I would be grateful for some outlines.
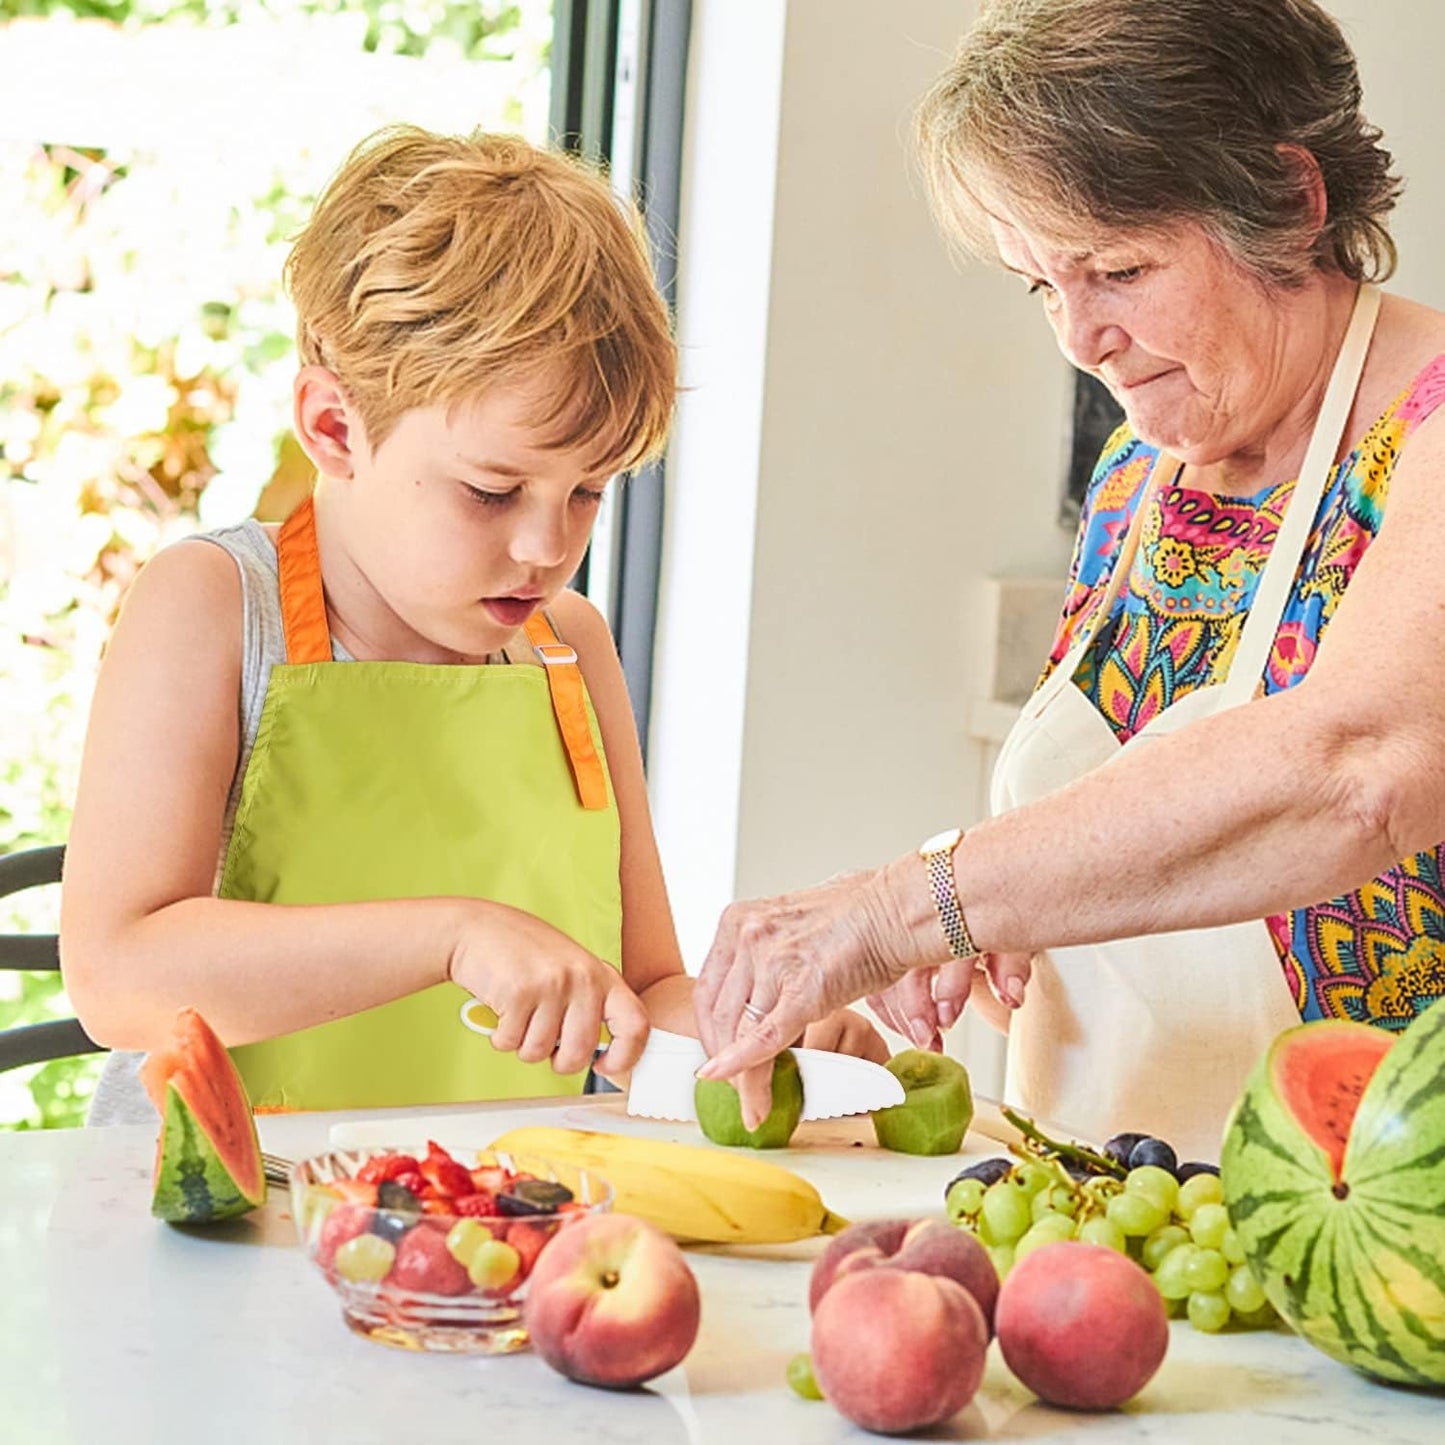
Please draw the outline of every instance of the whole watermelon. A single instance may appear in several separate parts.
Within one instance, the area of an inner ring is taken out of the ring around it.
[[[1266,1052],[1226,1125],[1221,1167],[1225,1204],[1250,1265],[1276,1309],[1310,1342],[1334,1358],[1380,1379],[1420,1386],[1445,1386],[1445,1005],[1437,1002],[1400,1036],[1354,1023],[1325,1020],[1285,1031]]]

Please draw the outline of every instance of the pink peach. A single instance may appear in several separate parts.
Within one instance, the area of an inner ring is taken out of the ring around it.
[[[534,1348],[549,1365],[575,1381],[611,1388],[632,1388],[672,1368],[683,1359],[696,1339],[700,1321],[700,1297],[695,1277],[675,1242],[647,1221],[625,1214],[589,1215],[563,1227],[540,1253],[530,1278],[523,1317]]]
[[[972,1295],[953,1279],[889,1267],[852,1272],[837,1279],[822,1298],[813,1317],[811,1352],[814,1375],[826,1399],[851,1421],[873,1431],[898,1434],[948,1420],[972,1399],[982,1378],[989,1338],[983,1315]]]
[[[919,1220],[893,1219],[858,1222],[833,1238],[816,1261],[810,1278],[809,1305],[813,1311],[837,1278],[860,1269],[883,1268],[900,1269],[951,1278],[972,1294],[982,1313],[991,1336],[999,1283],[995,1269],[985,1250],[973,1236],[943,1220],[930,1218]]]
[[[1137,1394],[1155,1373],[1168,1350],[1169,1328],[1165,1304],[1146,1272],[1126,1256],[1104,1246],[1064,1240],[1032,1251],[1010,1271],[1000,1293],[995,1317],[1003,1359],[1020,1381],[1049,1403],[1084,1410],[1110,1410]]]

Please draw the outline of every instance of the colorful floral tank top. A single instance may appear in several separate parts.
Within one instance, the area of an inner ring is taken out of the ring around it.
[[[1257,581],[1294,486],[1291,480],[1236,499],[1175,485],[1149,504],[1121,612],[1095,639],[1074,678],[1123,743],[1178,698],[1226,676]],[[1445,992],[1445,849],[1445,844],[1405,860],[1355,892],[1266,920],[1302,1019],[1342,1018],[1399,1030]],[[1262,682],[1266,695],[1288,688],[1303,679],[1359,561],[1379,530],[1393,469],[1407,437],[1445,400],[1444,354],[1430,363],[1389,407],[1330,477]],[[1048,666],[1057,665],[1091,619],[1157,453],[1124,425],[1107,442],[1086,495],[1065,605]]]

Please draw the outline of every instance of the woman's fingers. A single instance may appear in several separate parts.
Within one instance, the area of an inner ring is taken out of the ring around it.
[[[913,969],[881,994],[870,996],[869,1002],[888,1026],[908,1038],[916,1047],[933,1051],[941,1050],[940,1024],[932,989],[936,968],[930,966]]]
[[[767,1117],[772,1107],[771,1079],[774,1061],[770,1060],[743,1071],[732,1080],[740,1099],[743,1124],[750,1130],[758,1128]]]
[[[983,967],[996,998],[1008,1008],[1017,1009],[1024,1001],[1026,988],[1031,976],[1031,954],[1015,952],[1011,953],[991,953],[983,956]]]
[[[934,977],[932,991],[940,1029],[946,1030],[952,1027],[962,1015],[970,995],[978,969],[977,961],[973,958],[951,960],[938,968]]]
[[[735,1080],[742,1071],[771,1061],[802,1033],[810,1020],[806,1010],[801,1010],[784,996],[758,1021],[745,1019],[744,1026],[734,1039],[705,1062],[697,1072],[698,1078]]]

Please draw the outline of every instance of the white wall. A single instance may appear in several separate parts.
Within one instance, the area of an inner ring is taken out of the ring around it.
[[[1445,54],[1445,5],[1438,0],[1322,0],[1324,7],[1340,22],[1356,54],[1364,87],[1366,115],[1384,130],[1384,140],[1407,184],[1391,226],[1399,250],[1400,266],[1389,288],[1436,307],[1445,308],[1445,169],[1441,163],[1441,140],[1445,133],[1445,90],[1441,67]]]
[[[686,954],[700,964],[722,906],[733,897],[779,891],[898,854],[938,828],[975,817],[980,752],[966,734],[967,704],[986,660],[975,583],[1000,570],[1063,572],[1069,541],[1054,524],[1067,377],[1046,330],[1020,286],[981,266],[960,273],[949,260],[907,165],[905,135],[911,106],[943,62],[974,7],[942,0],[897,0],[886,8],[853,0],[700,0],[696,7],[678,284],[686,386],[673,447],[649,767],[658,832]]]
[[[686,954],[698,966],[727,900],[783,890],[897,855],[937,828],[978,816],[984,745],[968,733],[968,700],[986,692],[990,641],[983,580],[994,575],[1064,575],[1070,540],[1055,524],[1069,378],[1036,305],[1017,280],[983,264],[955,269],[933,227],[905,154],[909,111],[977,9],[966,0],[696,0],[680,251],[679,320],[687,385],[673,445],[650,765],[658,833]],[[1445,179],[1433,157],[1445,112],[1434,59],[1445,53],[1445,6],[1434,0],[1336,0],[1361,56],[1368,101],[1412,183],[1399,217],[1402,290],[1445,305]]]

